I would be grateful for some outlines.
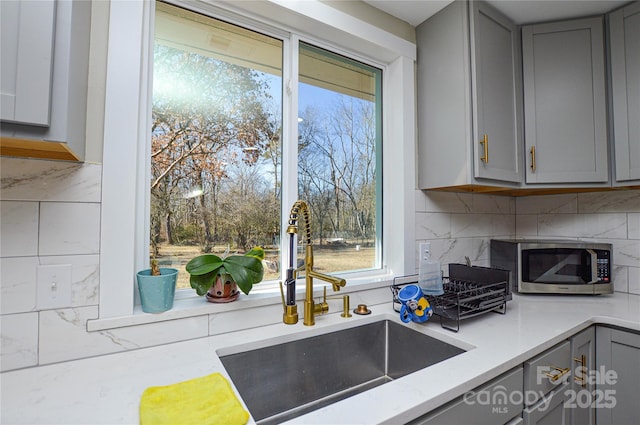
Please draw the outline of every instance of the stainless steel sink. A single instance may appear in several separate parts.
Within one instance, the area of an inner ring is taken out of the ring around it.
[[[255,420],[261,424],[280,423],[388,382],[465,352],[460,348],[416,331],[404,325],[387,320],[375,322],[305,338],[232,354],[220,356],[221,361]]]

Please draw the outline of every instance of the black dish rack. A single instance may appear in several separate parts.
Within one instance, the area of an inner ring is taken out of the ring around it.
[[[455,332],[459,332],[461,320],[473,317],[493,311],[502,314],[506,314],[506,302],[512,298],[509,288],[509,271],[505,270],[453,263],[449,265],[449,277],[443,277],[443,284],[444,294],[437,296],[427,296],[434,314],[438,316],[442,327]],[[397,297],[398,293],[403,286],[418,283],[418,275],[395,278],[391,288],[393,299],[394,310],[399,312],[401,304]]]

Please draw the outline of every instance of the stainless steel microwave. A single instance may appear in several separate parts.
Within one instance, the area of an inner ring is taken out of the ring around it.
[[[492,267],[510,270],[510,285],[514,292],[529,293],[600,294],[613,294],[612,267],[612,244],[577,241],[539,240],[490,240],[490,262]]]

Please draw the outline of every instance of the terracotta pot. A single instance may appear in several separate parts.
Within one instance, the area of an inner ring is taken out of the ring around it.
[[[234,301],[239,297],[240,293],[236,283],[229,274],[220,274],[216,279],[215,283],[209,290],[206,295],[207,301],[215,303],[225,303]]]

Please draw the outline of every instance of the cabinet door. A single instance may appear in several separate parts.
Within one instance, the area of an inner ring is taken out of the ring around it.
[[[609,32],[612,100],[613,110],[613,142],[615,157],[616,180],[628,183],[629,180],[640,180],[640,30],[640,2],[634,2],[628,6],[611,13],[609,17]]]
[[[526,26],[522,28],[526,158],[526,183],[565,183],[608,182],[608,174],[604,54],[602,17]]]
[[[607,405],[599,407],[596,411],[596,422],[600,425],[621,424],[636,424],[640,415],[640,404],[637,399],[640,392],[640,334],[618,330],[606,327],[598,326],[596,330],[596,362],[600,371],[600,377],[597,383],[597,395],[602,398],[603,402],[615,402],[614,406]]]
[[[474,137],[473,145],[475,177],[494,179],[519,183],[523,181],[522,162],[522,130],[520,52],[520,40],[516,26],[506,17],[482,1],[471,2],[471,49],[472,83],[473,91]]]
[[[593,399],[595,387],[593,380],[588,379],[589,372],[595,370],[595,327],[591,327],[570,338],[572,363],[573,377],[571,383],[571,389],[576,401],[575,405],[570,407],[570,423],[573,425],[591,425],[595,424],[595,413]],[[580,399],[580,403],[576,402]]]
[[[49,125],[49,119],[53,58],[54,27],[55,17],[55,2],[51,0],[41,1],[0,1],[2,62],[1,60],[0,117],[2,121],[25,123],[42,126]]]
[[[566,393],[571,384],[567,383],[553,391],[546,396],[538,403],[534,406],[527,408],[523,411],[524,425],[569,425],[569,410],[564,407],[566,399]]]
[[[464,185],[472,183],[470,149],[472,135],[471,122],[471,89],[470,84],[468,4],[465,0],[451,3],[416,28],[417,52],[416,83],[417,87],[418,165],[418,187],[422,189]]]
[[[416,27],[417,51],[416,83],[417,87],[418,175],[418,188],[425,189],[459,187],[465,189],[478,185],[483,186],[518,187],[523,182],[521,85],[520,48],[518,33],[510,22],[484,2],[454,1]],[[488,143],[482,143],[484,134],[487,134]]]

